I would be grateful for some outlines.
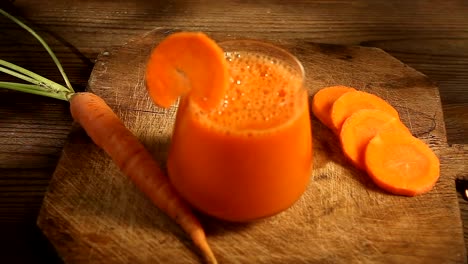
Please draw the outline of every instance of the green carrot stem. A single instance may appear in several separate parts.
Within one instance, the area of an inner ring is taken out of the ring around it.
[[[12,82],[0,82],[0,88],[4,88],[8,89],[27,93],[44,96],[62,100],[67,101],[68,101],[71,96],[72,96],[73,92],[59,92],[45,91],[41,86],[29,84],[16,83]]]
[[[28,76],[3,67],[0,67],[0,72],[2,72],[18,78],[36,85],[41,85],[41,82],[35,79]]]
[[[45,41],[32,29],[13,16],[1,9],[0,10],[0,14],[4,15],[5,16],[26,30],[31,34],[39,41],[49,54],[55,63],[61,74],[69,90],[69,91],[74,92],[74,91],[70,83],[66,74],[59,61],[53,52]]]
[[[0,59],[0,65],[6,67],[23,75],[25,75],[37,81],[41,84],[42,84],[51,89],[58,91],[70,92],[70,90],[63,86],[55,82],[44,77],[19,66],[4,60]]]

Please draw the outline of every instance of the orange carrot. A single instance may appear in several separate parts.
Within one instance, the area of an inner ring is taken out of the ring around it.
[[[365,162],[368,174],[379,187],[391,193],[399,195],[412,196],[425,193],[432,189],[439,177],[440,171],[439,159],[425,143],[407,133],[394,131],[384,131],[376,135],[369,143],[365,152]]]
[[[331,112],[331,118],[333,125],[335,131],[339,133],[344,122],[351,114],[359,110],[364,109],[379,109],[384,111],[398,118],[399,118],[398,112],[387,102],[381,98],[373,94],[368,93],[361,91],[353,91],[344,94],[337,99],[333,104]]]
[[[72,116],[84,129],[94,142],[105,151],[122,171],[122,172],[130,177],[134,183],[155,205],[166,213],[182,227],[182,229],[188,233],[193,241],[203,254],[207,262],[212,263],[216,263],[216,259],[207,241],[203,228],[184,201],[180,198],[171,185],[167,177],[163,174],[158,165],[151,155],[145,148],[135,135],[125,127],[123,123],[107,104],[98,96],[92,93],[83,92],[74,94],[70,100],[70,107]]]
[[[352,114],[343,124],[340,134],[341,147],[344,153],[353,163],[357,167],[361,169],[365,169],[364,154],[368,143],[379,131],[399,131],[411,134],[408,128],[397,118],[384,111],[377,109],[362,109]]]
[[[355,89],[351,87],[344,86],[338,85],[340,86],[333,86],[324,88],[320,90],[314,95],[311,106],[313,114],[326,126],[331,129],[335,128],[334,127],[331,118],[331,110],[334,102],[341,96],[346,92],[355,91]]]
[[[159,43],[153,50],[147,63],[146,74],[146,85],[150,96],[155,103],[162,107],[168,107],[180,96],[188,94],[194,100],[204,109],[210,109],[220,104],[227,88],[229,84],[227,65],[223,50],[217,44],[217,43],[204,34],[195,32],[179,32],[171,35]]]

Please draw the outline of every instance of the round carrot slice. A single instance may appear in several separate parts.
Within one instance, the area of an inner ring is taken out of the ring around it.
[[[344,153],[352,162],[355,166],[361,169],[365,169],[365,165],[364,156],[367,145],[372,138],[379,132],[384,131],[400,131],[406,133],[411,134],[408,128],[397,118],[384,111],[377,109],[362,109],[352,114],[343,124],[340,134],[341,145]]]
[[[398,118],[399,118],[398,112],[387,102],[381,98],[373,94],[361,91],[351,91],[353,92],[348,92],[339,97],[333,104],[331,111],[331,118],[333,125],[334,129],[339,133],[344,122],[349,116],[355,112],[362,109],[379,109],[384,111]]]
[[[220,103],[229,83],[227,64],[225,59],[223,50],[211,39],[203,33],[195,32],[179,32],[169,36],[159,43],[153,50],[147,63],[146,72],[146,85],[149,95],[156,105],[163,107],[168,107],[172,105],[179,96],[186,95],[196,102],[201,108],[207,110],[216,106]]]
[[[331,129],[334,127],[331,118],[331,111],[333,103],[342,95],[347,92],[354,91],[356,90],[351,87],[343,86],[333,86],[324,88],[320,90],[315,94],[313,98],[311,107],[314,114],[324,125]]]
[[[379,187],[391,193],[399,195],[412,196],[425,193],[431,190],[439,178],[440,170],[440,166],[439,159],[429,147],[421,140],[406,133],[391,131],[386,131],[377,134],[368,144],[365,154],[365,162],[368,174]]]

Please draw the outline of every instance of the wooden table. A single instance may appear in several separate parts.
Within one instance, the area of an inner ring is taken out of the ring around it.
[[[60,59],[76,90],[84,90],[97,55],[106,49],[122,45],[131,38],[157,27],[164,27],[222,33],[265,39],[306,39],[313,42],[379,47],[437,82],[440,90],[449,144],[466,147],[468,126],[468,5],[466,1],[299,1],[215,1],[153,1],[145,0],[123,1],[109,1],[12,0],[0,2],[0,7],[22,18],[45,38]],[[66,102],[13,92],[0,90],[0,263],[53,263],[60,262],[52,248],[34,224],[45,192],[71,127],[71,119]],[[16,63],[59,82],[60,76],[53,63],[39,44],[21,29],[6,19],[0,16],[0,58]],[[460,197],[460,211],[464,223],[468,225],[468,203]],[[1,80],[14,80],[2,74]],[[465,240],[468,239],[468,229],[465,229]]]

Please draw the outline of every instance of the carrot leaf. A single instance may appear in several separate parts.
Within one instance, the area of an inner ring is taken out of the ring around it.
[[[31,84],[27,84],[11,82],[0,82],[0,88],[4,88],[17,91],[22,92],[33,94],[50,97],[53,98],[68,101],[72,93],[59,92],[55,92],[46,90],[44,90],[44,87],[37,85]]]
[[[49,54],[56,65],[62,76],[69,90],[69,91],[74,92],[74,91],[62,66],[58,59],[55,55],[54,53],[45,41],[31,28],[19,20],[2,9],[0,9],[0,14],[1,14],[8,18],[26,30],[38,40],[46,50]]]
[[[14,64],[4,60],[0,59],[0,71],[13,76],[29,82],[38,85],[43,86],[49,89],[56,91],[60,91],[69,92],[69,89],[53,81],[39,75],[26,69]]]

